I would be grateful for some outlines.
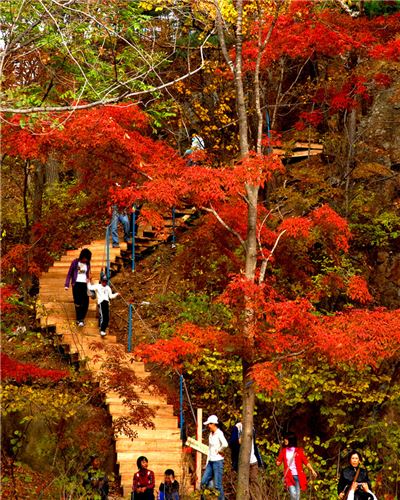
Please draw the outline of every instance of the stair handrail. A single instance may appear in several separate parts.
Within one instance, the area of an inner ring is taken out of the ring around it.
[[[133,204],[131,214],[132,235],[132,239],[131,260],[131,271],[134,272],[135,270],[135,258],[136,260],[135,249],[136,229],[136,211],[137,209],[136,204]]]

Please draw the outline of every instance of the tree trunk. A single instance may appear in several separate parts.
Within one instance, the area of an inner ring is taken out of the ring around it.
[[[238,480],[236,496],[236,500],[247,500],[249,497],[249,472],[250,458],[253,435],[253,419],[255,404],[255,394],[254,383],[251,377],[251,370],[253,363],[254,342],[253,331],[254,311],[248,300],[246,300],[245,311],[245,328],[244,335],[246,339],[246,351],[243,361],[243,406],[242,419],[243,431],[240,450],[239,461]],[[248,217],[246,247],[246,253],[245,272],[246,278],[254,282],[257,259],[257,213],[258,193],[259,187],[247,185],[246,188],[248,203]]]
[[[254,382],[251,377],[251,364],[249,364],[245,361],[243,361],[243,400],[242,421],[243,429],[241,438],[241,442],[239,458],[239,467],[236,497],[237,500],[246,500],[250,497],[249,484],[249,469],[250,459],[253,437],[253,420],[255,404],[255,395]]]
[[[24,234],[24,241],[25,243],[29,242],[30,236],[30,224],[28,204],[29,187],[28,186],[29,180],[30,160],[25,160],[23,170],[24,175],[23,190],[23,207],[25,223]]]
[[[254,386],[250,374],[253,352],[252,325],[254,312],[246,300],[244,334],[247,341],[247,352],[243,361],[243,413],[242,417],[243,431],[240,450],[237,488],[236,495],[236,500],[247,500],[249,496],[249,473],[253,426],[253,419],[255,399]],[[242,0],[237,0],[236,5],[237,15],[236,36],[235,82],[239,130],[240,157],[244,159],[249,153],[247,108],[244,93],[242,66],[242,27],[243,5]],[[256,265],[257,247],[256,229],[257,219],[258,186],[246,185],[248,209],[248,219],[246,245],[246,253],[245,272],[246,278],[254,281]]]
[[[47,185],[51,185],[57,183],[59,180],[59,169],[60,165],[58,161],[52,156],[51,152],[47,160],[45,168],[45,180]]]
[[[242,50],[243,36],[242,32],[243,10],[243,4],[242,0],[237,0],[236,5],[237,14],[236,31],[236,49],[235,72],[235,82],[237,106],[239,130],[240,158],[244,158],[249,153],[248,135],[248,125],[247,108],[244,94],[242,64]]]
[[[349,214],[350,192],[349,194],[350,186],[350,178],[354,163],[355,149],[356,134],[357,112],[356,108],[353,108],[347,121],[347,133],[349,146],[348,151],[348,155],[346,164],[345,179],[345,214],[347,219]]]
[[[44,173],[44,165],[38,161],[33,161],[34,167],[31,174],[32,198],[33,202],[32,215],[32,222],[33,224],[41,220],[44,189],[45,180]]]

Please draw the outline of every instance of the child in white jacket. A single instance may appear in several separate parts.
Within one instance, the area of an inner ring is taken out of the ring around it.
[[[106,336],[106,330],[108,326],[109,322],[109,301],[119,295],[119,293],[112,293],[110,286],[108,285],[108,281],[106,276],[102,276],[100,283],[93,285],[89,283],[88,286],[89,290],[92,290],[96,292],[96,294],[99,310],[99,318],[100,334],[102,337]]]

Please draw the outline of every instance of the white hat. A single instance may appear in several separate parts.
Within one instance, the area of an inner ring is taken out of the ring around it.
[[[208,417],[208,418],[204,423],[204,425],[213,424],[218,424],[218,417],[216,415],[212,415]]]

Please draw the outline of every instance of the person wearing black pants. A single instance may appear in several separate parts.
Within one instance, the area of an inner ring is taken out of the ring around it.
[[[108,326],[109,322],[109,300],[116,297],[120,294],[118,293],[113,294],[110,287],[106,276],[102,276],[100,283],[96,285],[88,284],[88,289],[96,292],[96,294],[99,310],[99,320],[100,334],[103,338],[106,334],[106,330]]]
[[[76,315],[76,319],[78,326],[83,327],[84,325],[84,320],[88,311],[89,299],[87,292],[87,287],[90,280],[90,267],[91,253],[89,249],[85,248],[80,252],[79,258],[73,260],[70,266],[65,283],[65,290],[68,290],[71,282]]]
[[[87,313],[89,304],[89,298],[87,292],[87,283],[82,283],[78,282],[73,285],[72,290],[75,308],[76,314],[76,320],[79,326],[85,326],[80,323],[83,323]]]

